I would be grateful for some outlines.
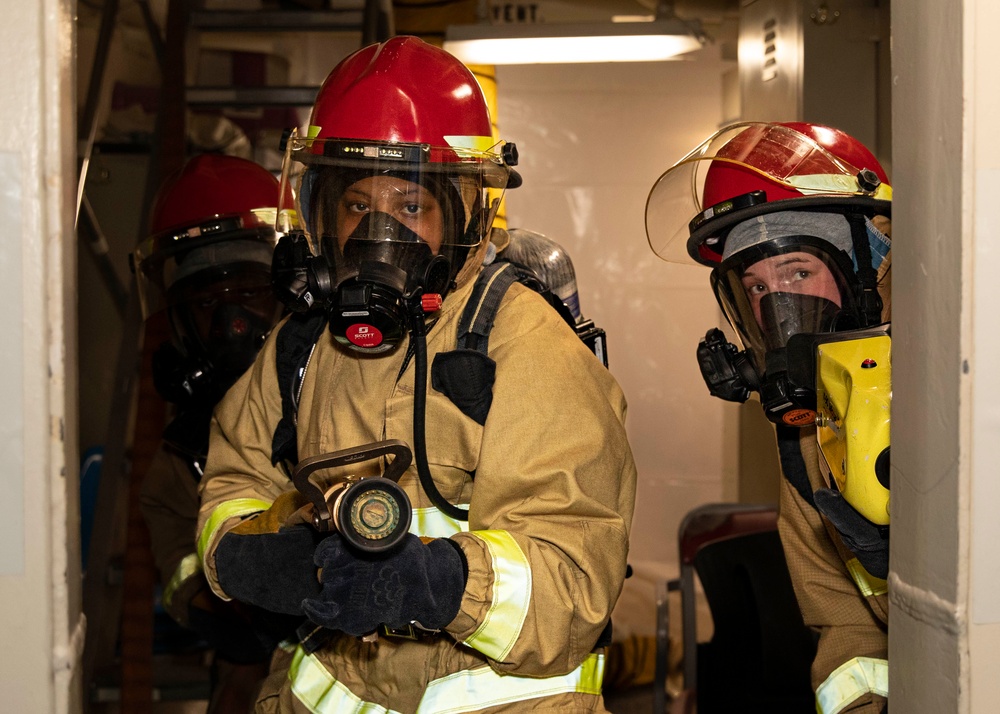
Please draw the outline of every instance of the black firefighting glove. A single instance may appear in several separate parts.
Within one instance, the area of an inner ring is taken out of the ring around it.
[[[439,630],[451,622],[458,613],[466,584],[468,567],[460,546],[447,538],[432,539],[426,544],[414,534],[407,534],[398,546],[385,553],[371,554],[352,551],[338,535],[330,536],[321,543],[315,554],[315,564],[321,568],[322,594],[302,602],[303,610],[313,623],[358,637],[373,632],[381,625],[397,628],[412,624],[425,630]]]
[[[288,525],[303,504],[304,498],[296,492],[289,492],[278,498],[270,509],[245,520],[223,536],[215,550],[215,563],[219,585],[226,594],[233,598],[271,612],[295,615],[302,615],[301,603],[304,599],[318,597],[321,589],[313,559],[322,536],[313,528],[303,523]]]
[[[851,550],[868,573],[880,579],[887,579],[889,567],[889,527],[876,525],[865,518],[845,500],[839,492],[831,489],[818,489],[814,495],[816,508],[831,521],[841,535],[844,544]]]

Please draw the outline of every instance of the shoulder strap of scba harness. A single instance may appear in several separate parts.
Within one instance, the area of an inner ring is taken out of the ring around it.
[[[272,465],[284,464],[292,467],[298,463],[296,426],[299,390],[312,352],[327,323],[326,311],[304,313],[293,313],[276,335],[276,370],[282,405],[282,416],[272,438]]]
[[[431,366],[431,382],[434,389],[444,394],[467,416],[481,425],[485,424],[492,402],[492,389],[495,378],[496,363],[488,356],[489,336],[502,299],[511,285],[519,280],[520,271],[508,262],[493,262],[481,272],[458,323],[456,349],[436,355]]]
[[[564,307],[560,314],[572,325],[572,317],[562,304],[530,270],[509,261],[498,260],[487,266],[480,273],[458,323],[456,350],[436,355],[431,368],[432,387],[445,395],[465,414],[483,425],[492,402],[492,387],[495,375],[495,362],[488,357],[489,336],[502,300],[512,284],[519,282],[542,294],[554,308]],[[276,338],[276,368],[282,403],[282,416],[272,438],[272,465],[285,464],[293,466],[298,462],[296,425],[299,392],[311,354],[327,323],[325,311],[292,315],[281,328]]]
[[[485,354],[488,350],[488,339],[501,302],[508,288],[519,279],[519,272],[515,270],[512,263],[504,262],[494,262],[484,268],[478,278],[458,324],[457,333],[457,349],[473,349]]]

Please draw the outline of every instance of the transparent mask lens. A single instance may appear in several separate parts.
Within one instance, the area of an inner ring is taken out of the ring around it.
[[[728,260],[713,273],[713,287],[726,314],[747,349],[751,351],[759,368],[763,368],[765,355],[770,351],[784,347],[792,335],[829,332],[850,327],[856,313],[851,283],[838,261],[831,254],[812,246],[798,245],[770,251],[764,249],[747,251]]]

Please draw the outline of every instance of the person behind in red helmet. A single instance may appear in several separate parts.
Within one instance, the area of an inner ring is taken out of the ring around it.
[[[270,285],[270,265],[275,239],[273,223],[278,201],[279,181],[261,166],[242,158],[220,155],[198,155],[161,185],[151,210],[151,236],[137,247],[133,256],[144,319],[165,310],[171,338],[154,352],[154,384],[174,409],[160,447],[142,484],[141,509],[150,531],[152,551],[163,582],[163,607],[178,623],[197,632],[214,650],[212,669],[213,688],[208,711],[214,714],[248,711],[283,626],[268,614],[252,612],[252,608],[225,602],[210,592],[197,556],[194,533],[199,504],[197,489],[207,457],[209,425],[214,405],[250,365],[281,312]]]
[[[270,286],[270,266],[275,240],[273,221],[278,203],[278,181],[266,169],[248,160],[224,155],[203,154],[189,160],[181,170],[166,180],[155,197],[151,213],[151,237],[138,246],[134,254],[141,304],[145,318],[159,311],[166,311],[172,340],[158,351],[156,377],[160,392],[176,405],[193,401],[212,405],[249,366],[281,311]]]
[[[307,132],[288,135],[283,180],[295,197],[278,211],[282,236],[273,267],[275,289],[293,314],[272,333],[251,369],[216,409],[198,527],[200,550],[212,588],[219,596],[306,618],[295,651],[275,664],[258,700],[258,711],[510,712],[549,707],[600,712],[604,639],[624,579],[636,475],[624,428],[625,400],[615,380],[544,297],[512,278],[511,264],[495,260],[492,223],[503,190],[518,185],[513,146],[494,142],[487,104],[473,74],[451,55],[414,37],[400,36],[355,52],[334,68],[318,93]],[[374,510],[345,513],[341,526],[320,532],[302,520],[303,506],[315,525],[329,504],[307,501],[300,468],[330,458],[322,483],[382,477],[381,462],[344,462],[340,455],[391,443],[415,456],[397,481],[413,509],[407,533],[391,548],[347,538],[342,528],[385,523],[399,512],[388,500]]]
[[[891,185],[881,165],[862,143],[838,129],[809,123],[748,123],[723,128],[670,168],[655,183],[646,202],[646,230],[651,249],[664,260],[709,266],[714,294],[744,349],[730,343],[720,329],[710,330],[698,348],[699,363],[711,395],[741,403],[756,393],[768,418],[776,425],[782,472],[779,529],[805,623],[821,633],[811,674],[819,712],[882,712],[887,703],[888,458],[886,447],[881,518],[850,502],[840,493],[817,443],[816,347],[827,341],[889,336]]]

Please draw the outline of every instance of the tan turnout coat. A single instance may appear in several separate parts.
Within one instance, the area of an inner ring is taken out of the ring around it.
[[[504,712],[534,709],[605,712],[599,692],[604,655],[594,647],[608,620],[623,585],[637,474],[624,429],[626,402],[614,378],[539,295],[515,282],[502,301],[489,342],[489,355],[497,363],[492,405],[484,427],[465,415],[427,379],[426,449],[437,489],[452,503],[471,506],[467,525],[443,516],[423,492],[412,464],[400,481],[414,508],[412,532],[422,536],[451,537],[460,545],[468,561],[469,577],[458,614],[442,634],[415,640],[383,636],[372,644],[341,634],[311,656],[300,649],[280,660],[260,695],[257,711],[318,712],[355,711],[378,712]],[[221,597],[213,555],[220,536],[247,517],[253,517],[294,485],[270,463],[271,439],[282,412],[275,367],[275,329],[253,366],[219,404],[214,421],[198,526],[200,552],[210,584]],[[413,446],[413,359],[401,374],[406,345],[381,356],[367,357],[344,351],[325,329],[308,363],[298,413],[297,435],[299,459],[386,439],[400,439]],[[428,335],[428,367],[436,354],[456,348],[456,324],[473,287],[471,283],[449,295]]]
[[[779,529],[791,576],[805,624],[818,630],[820,636],[817,655],[812,666],[812,679],[820,712],[881,713],[886,703],[888,603],[886,582],[868,574],[844,544],[832,524],[804,499],[788,479],[784,477],[781,481]],[[800,447],[813,492],[827,486],[819,467],[815,428],[801,430]]]

